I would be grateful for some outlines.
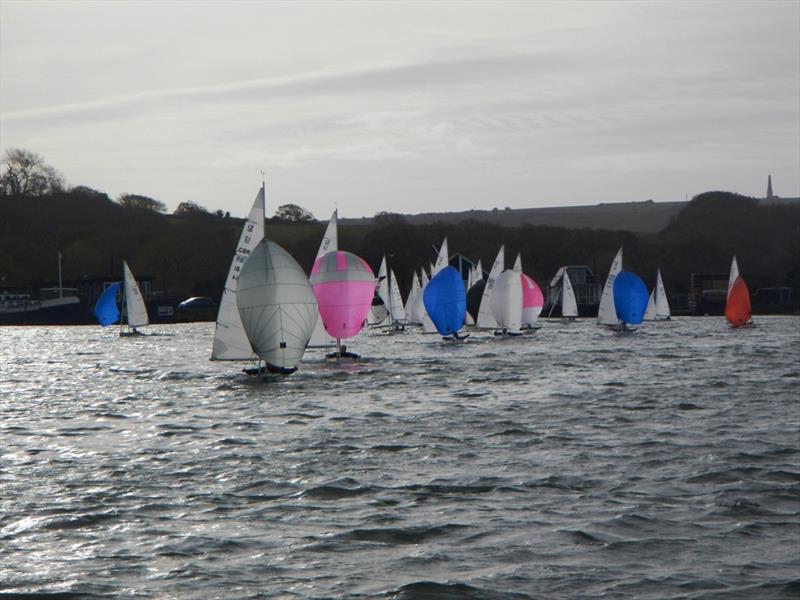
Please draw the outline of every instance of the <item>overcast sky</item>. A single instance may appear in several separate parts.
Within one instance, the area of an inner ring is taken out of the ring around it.
[[[778,196],[800,196],[800,1],[780,2],[424,2],[56,2],[0,0],[0,149],[23,148],[40,154],[73,185],[86,185],[110,194],[137,193],[163,200],[171,210],[186,199],[242,217],[247,212],[266,170],[270,204],[296,203],[325,219],[336,205],[345,217],[370,216],[381,210],[411,213],[511,206],[517,208],[644,200],[674,201],[708,190],[727,190],[763,197],[769,172]]]

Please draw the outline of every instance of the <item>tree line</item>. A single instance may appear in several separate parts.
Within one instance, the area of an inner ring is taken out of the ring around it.
[[[690,273],[727,273],[732,255],[737,254],[741,270],[751,288],[789,286],[800,299],[800,207],[782,204],[761,205],[757,200],[726,192],[709,192],[695,197],[664,231],[649,235],[618,231],[528,225],[511,228],[471,219],[457,223],[409,224],[400,214],[380,213],[367,225],[339,226],[339,247],[363,257],[375,270],[386,254],[406,295],[414,271],[430,264],[442,239],[447,236],[451,253],[460,253],[472,261],[481,260],[487,272],[501,243],[505,244],[508,267],[518,251],[522,255],[523,269],[544,287],[560,266],[587,264],[602,281],[618,247],[625,246],[625,268],[636,272],[652,287],[657,267],[661,269],[669,293],[688,293]],[[68,188],[56,170],[27,156],[20,162],[18,151],[8,151],[0,178],[0,287],[34,288],[55,279],[57,252],[63,253],[65,279],[101,276],[118,277],[122,258],[127,260],[137,275],[154,277],[153,288],[181,298],[199,294],[219,298],[243,222],[220,210],[212,212],[192,202],[184,202],[170,215],[162,201],[137,194],[122,194],[115,202],[104,193],[85,186]],[[267,236],[287,249],[306,270],[310,270],[326,225],[297,205],[283,205],[267,223]],[[27,173],[20,168],[36,167]]]

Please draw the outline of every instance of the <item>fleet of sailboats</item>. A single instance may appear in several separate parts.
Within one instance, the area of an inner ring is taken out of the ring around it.
[[[366,323],[374,294],[387,313],[382,325],[401,330],[410,324],[422,325],[424,333],[437,332],[447,340],[463,342],[465,326],[494,330],[496,336],[515,336],[536,323],[544,305],[544,294],[535,280],[523,272],[519,253],[511,269],[505,269],[505,245],[501,245],[486,279],[480,261],[468,268],[465,280],[459,270],[449,265],[448,240],[444,238],[434,263],[413,273],[408,295],[404,304],[396,274],[383,255],[376,279],[369,265],[360,257],[338,249],[337,210],[332,213],[309,276],[287,251],[264,236],[266,185],[262,184],[248,215],[233,256],[219,306],[212,346],[211,360],[258,361],[258,366],[246,372],[288,374],[296,370],[308,347],[338,347],[333,357],[353,356],[341,342],[357,335]],[[637,274],[623,270],[623,248],[619,248],[612,262],[600,298],[597,322],[618,332],[635,330],[644,320],[670,320],[671,310],[659,268],[651,293]],[[123,280],[107,284],[93,311],[100,325],[120,324],[120,336],[136,335],[150,322],[143,296],[126,260],[122,262]],[[749,291],[733,256],[726,295],[725,317],[733,328],[753,326]],[[576,319],[578,308],[568,266],[561,267],[551,281],[551,312],[560,303],[562,319]],[[467,292],[479,294],[474,315],[467,311]]]

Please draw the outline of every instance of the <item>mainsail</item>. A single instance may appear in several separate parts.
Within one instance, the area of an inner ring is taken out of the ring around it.
[[[316,255],[315,260],[329,252],[338,250],[338,209],[334,209],[325,231]],[[335,345],[335,340],[327,333],[323,325],[321,316],[317,321],[313,333],[309,342],[309,347],[325,347]]]
[[[485,285],[476,321],[477,328],[494,328],[498,327],[498,323],[492,314],[491,305],[491,298],[496,279],[504,269],[505,260],[504,255],[504,245],[501,246],[494,262]]]
[[[242,231],[231,263],[220,303],[213,342],[211,360],[255,360],[257,357],[252,348],[243,327],[236,300],[239,274],[247,258],[264,237],[264,218],[265,186],[261,187],[253,203]]]
[[[615,307],[614,290],[614,281],[622,269],[622,248],[620,248],[617,253],[611,265],[609,272],[601,297],[598,315],[598,323],[602,325],[617,326],[619,323]]]
[[[131,327],[138,327],[150,324],[146,308],[141,292],[131,271],[126,261],[123,260],[124,288],[124,319],[127,325]]]

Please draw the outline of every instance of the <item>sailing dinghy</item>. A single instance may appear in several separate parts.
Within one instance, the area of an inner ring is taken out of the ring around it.
[[[120,331],[119,335],[122,337],[144,335],[136,328],[148,325],[149,319],[146,307],[141,292],[135,279],[126,261],[123,260],[123,273],[124,277],[123,286],[123,299],[120,324]]]
[[[453,266],[446,266],[435,275],[424,289],[423,298],[426,312],[437,331],[445,341],[456,342],[462,342],[469,335],[459,336],[457,332],[463,328],[466,314],[466,294],[463,281],[458,271]]]
[[[735,255],[732,260],[731,268],[729,277],[725,311],[725,316],[732,328],[749,327],[754,327],[755,323],[752,320],[751,302],[749,291],[745,282],[739,272],[737,261]]]
[[[651,292],[649,297],[647,309],[645,313],[645,320],[670,320],[671,316],[671,311],[661,276],[660,269],[657,269],[657,275],[656,286]]]
[[[359,356],[346,352],[346,347],[341,344],[341,340],[353,337],[359,333],[369,312],[375,288],[375,277],[369,265],[360,257],[346,251],[330,251],[316,260],[312,269],[310,281],[319,306],[319,312],[326,332],[336,340],[337,352],[327,355],[330,358],[357,358]]]

